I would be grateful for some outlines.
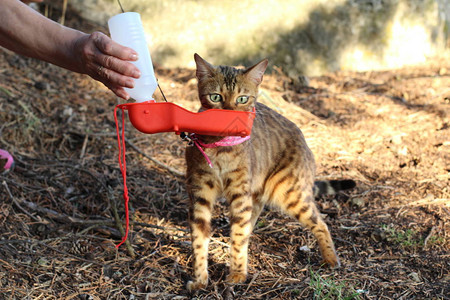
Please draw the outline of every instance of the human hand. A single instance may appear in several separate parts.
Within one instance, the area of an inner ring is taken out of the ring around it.
[[[138,59],[136,52],[130,48],[125,47],[115,42],[103,33],[95,32],[89,35],[84,35],[77,39],[74,44],[74,49],[75,55],[85,74],[101,82],[119,97],[128,100],[129,96],[124,88],[134,88],[134,78],[139,78],[141,73],[138,68],[128,61],[134,61]]]

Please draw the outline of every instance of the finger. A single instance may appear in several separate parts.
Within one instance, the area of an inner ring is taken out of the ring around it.
[[[105,54],[114,56],[120,59],[125,60],[136,61],[138,58],[138,54],[132,49],[121,45],[115,42],[103,33],[95,32],[91,35],[94,40],[95,45],[97,46],[99,50]]]
[[[96,68],[96,72],[98,75],[99,80],[103,83],[108,87],[113,86],[131,88],[135,87],[134,86],[134,81],[131,77],[125,76],[105,67],[102,65],[98,65]]]
[[[104,84],[107,88],[111,90],[115,95],[125,100],[127,100],[131,97],[130,96],[123,87],[113,85],[109,84]]]
[[[99,54],[97,59],[99,64],[113,71],[126,76],[130,76],[135,78],[139,78],[141,74],[141,73],[137,67],[131,63],[126,61],[124,61],[110,55],[100,54]]]
[[[122,88],[118,87],[116,88],[110,88],[110,90],[114,92],[115,95],[125,100],[128,100],[130,98],[129,94]]]

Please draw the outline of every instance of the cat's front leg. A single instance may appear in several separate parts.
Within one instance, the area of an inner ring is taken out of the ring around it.
[[[218,189],[212,180],[205,183],[198,181],[188,180],[187,186],[190,199],[190,215],[189,220],[191,229],[191,233],[193,252],[193,258],[194,280],[187,283],[187,289],[190,291],[201,289],[206,287],[208,282],[208,247],[210,238],[211,224],[211,213],[213,206],[218,194]],[[202,177],[198,176],[197,179]]]
[[[241,283],[245,281],[247,277],[248,247],[249,240],[252,229],[252,209],[253,211],[251,196],[246,193],[241,193],[237,192],[229,196],[231,219],[231,258],[230,273],[227,278],[227,282],[232,284]]]

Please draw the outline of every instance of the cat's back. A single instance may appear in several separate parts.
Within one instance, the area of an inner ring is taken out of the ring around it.
[[[294,139],[299,139],[304,140],[303,134],[296,124],[289,120],[285,117],[274,110],[263,104],[258,102],[256,105],[256,115],[253,127],[252,134],[256,138],[278,139],[278,141]]]
[[[252,162],[253,166],[261,170],[266,169],[272,169],[281,164],[286,166],[291,165],[303,166],[309,169],[314,173],[314,158],[312,153],[308,147],[301,131],[294,123],[272,109],[261,103],[257,103],[256,108],[256,115],[251,135],[252,151]]]

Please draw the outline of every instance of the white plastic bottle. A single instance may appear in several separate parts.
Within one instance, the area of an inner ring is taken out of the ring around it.
[[[153,100],[153,94],[157,87],[157,82],[154,73],[153,66],[140,16],[137,12],[125,12],[117,15],[109,19],[108,24],[111,37],[114,41],[122,45],[134,49],[138,54],[138,61],[131,62],[141,71],[141,76],[139,79],[135,79],[135,86],[131,89],[126,88],[126,90],[132,98],[139,102],[141,102]]]

